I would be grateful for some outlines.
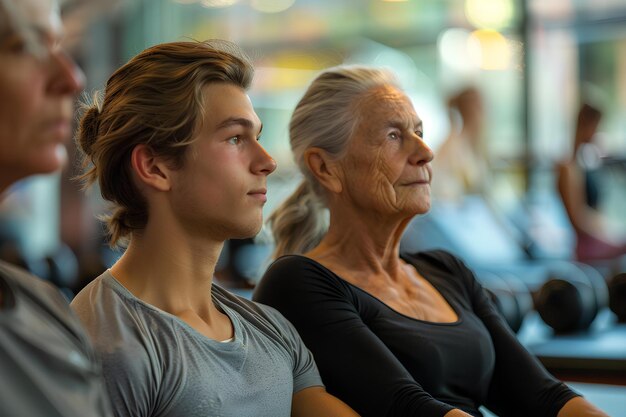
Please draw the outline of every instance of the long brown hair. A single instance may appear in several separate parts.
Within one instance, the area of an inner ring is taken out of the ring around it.
[[[83,166],[86,171],[79,177],[86,188],[97,181],[103,198],[112,203],[112,212],[103,218],[107,225],[111,246],[127,243],[130,233],[144,228],[148,218],[147,203],[132,179],[130,157],[135,145],[148,144],[155,155],[167,158],[175,169],[183,166],[188,145],[193,141],[204,111],[203,87],[209,83],[230,83],[245,89],[249,88],[253,75],[253,68],[248,59],[239,48],[230,42],[213,40],[202,42],[176,42],[157,45],[143,51],[119,69],[110,77],[102,94],[96,94],[92,103],[85,106],[77,136],[77,141],[84,154]]]

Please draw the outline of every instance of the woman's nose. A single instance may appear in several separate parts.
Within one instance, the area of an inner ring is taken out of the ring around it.
[[[51,67],[52,65],[49,87],[51,91],[57,94],[73,96],[82,90],[85,84],[85,78],[84,74],[69,55],[62,49],[59,48],[50,52]]]
[[[434,154],[432,150],[425,142],[420,136],[416,136],[414,144],[414,148],[410,156],[410,162],[415,165],[422,165],[430,162],[434,159]]]

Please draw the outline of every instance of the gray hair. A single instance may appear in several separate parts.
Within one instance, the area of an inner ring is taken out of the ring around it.
[[[392,73],[386,70],[363,66],[337,66],[324,71],[313,81],[297,105],[291,118],[289,130],[291,147],[297,165],[305,178],[295,192],[272,213],[268,220],[275,240],[274,258],[287,254],[302,254],[317,246],[325,234],[328,228],[325,212],[325,196],[323,188],[309,170],[304,159],[304,154],[307,149],[314,147],[322,149],[333,158],[339,159],[344,156],[348,145],[359,122],[359,105],[367,93],[378,87],[390,85],[399,88],[397,80]]]
[[[17,5],[18,0],[0,0],[0,42],[4,37],[19,33],[24,40],[26,49],[35,56],[42,57],[45,55],[46,49],[39,38],[38,34],[30,26],[26,15],[22,9]],[[54,0],[50,0],[57,13],[58,11],[58,2]]]

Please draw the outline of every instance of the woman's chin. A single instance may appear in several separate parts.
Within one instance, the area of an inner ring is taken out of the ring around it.
[[[33,157],[28,165],[31,172],[27,175],[36,174],[46,174],[55,172],[63,168],[67,162],[68,158],[66,147],[62,144],[59,144],[47,147],[44,151]]]

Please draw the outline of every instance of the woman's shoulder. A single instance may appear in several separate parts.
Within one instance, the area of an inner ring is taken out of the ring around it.
[[[268,272],[278,270],[284,271],[286,270],[309,271],[316,273],[328,274],[330,271],[318,262],[313,259],[303,255],[289,254],[291,255],[283,255],[272,262],[268,268]]]
[[[260,281],[260,286],[273,286],[290,287],[295,284],[299,289],[305,286],[333,285],[331,286],[341,285],[341,279],[332,271],[320,263],[313,259],[302,255],[284,255],[271,263]]]
[[[435,249],[433,250],[423,251],[403,254],[402,257],[407,261],[411,263],[415,266],[428,266],[446,270],[451,272],[456,271],[461,267],[465,267],[462,260],[451,252],[441,249]]]

